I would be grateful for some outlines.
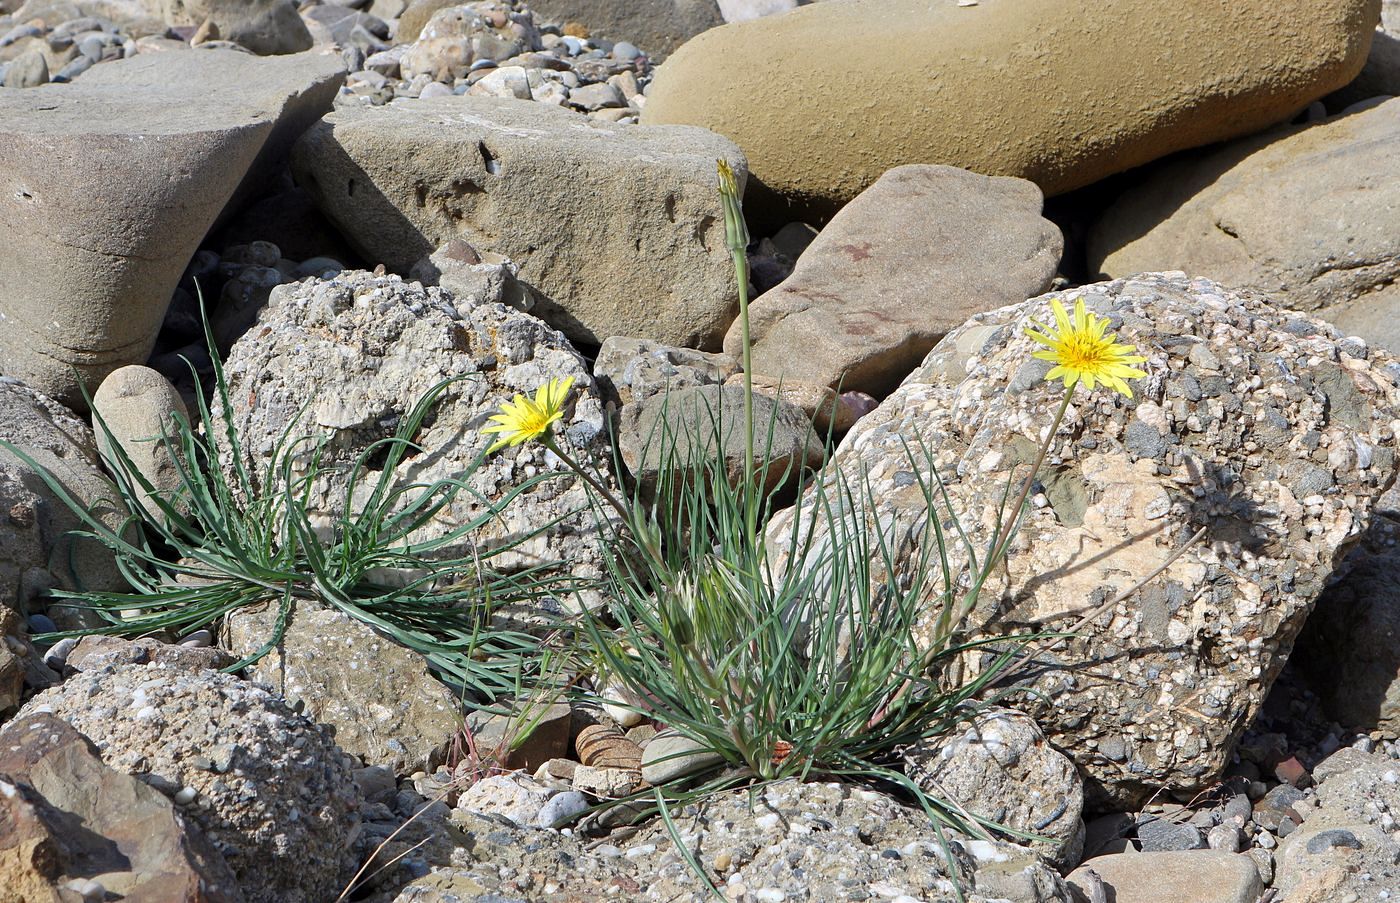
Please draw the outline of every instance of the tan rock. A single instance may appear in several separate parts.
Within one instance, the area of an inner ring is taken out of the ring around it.
[[[1203,155],[1187,155],[1168,163],[1122,195],[1092,229],[1089,246],[1090,267],[1113,277],[1164,269],[1180,269],[1236,287],[1264,292],[1284,306],[1317,313],[1344,330],[1400,354],[1400,187],[1393,175],[1396,147],[1400,145],[1400,98],[1358,112],[1243,140]]]
[[[128,475],[138,503],[152,516],[161,516],[150,494],[137,480],[137,475],[146,480],[167,503],[172,502],[182,482],[178,455],[176,414],[187,419],[188,412],[177,390],[161,374],[143,365],[128,365],[108,374],[93,397],[98,448],[114,474],[124,467],[115,452],[119,446],[135,472]]]
[[[1062,193],[1179,150],[1239,136],[1287,119],[1306,104],[1349,82],[1364,65],[1381,0],[1255,0],[1231,4],[1187,5],[1146,0],[1086,4],[1078,0],[984,0],[975,4],[918,0],[851,0],[802,7],[787,14],[724,26],[689,41],[664,64],[648,92],[642,122],[702,125],[730,137],[746,152],[755,180],[751,197],[781,204],[751,212],[782,222],[807,209],[828,216],[894,165],[936,163],[1033,180],[1049,195]]]
[[[300,605],[290,619],[283,642],[248,669],[251,678],[270,686],[294,705],[302,702],[309,717],[334,727],[339,747],[360,757],[368,764],[387,764],[401,774],[430,769],[442,761],[448,743],[459,727],[460,704],[452,691],[429,674],[426,661],[419,655],[378,634],[339,611]],[[271,637],[278,610],[275,604],[256,609],[244,609],[229,615],[225,630],[228,646],[239,658],[254,653]]]
[[[609,125],[586,120],[574,112],[542,104],[486,97],[452,96],[384,106],[339,109],[305,134],[295,148],[292,167],[320,207],[367,259],[404,273],[446,240],[459,236],[479,251],[503,254],[519,266],[519,279],[539,293],[531,312],[577,341],[598,344],[611,335],[630,335],[686,347],[717,348],[734,314],[737,296],[731,259],[724,246],[715,181],[715,159],[726,158],[743,178],[743,159],[731,142],[703,130]]]
[[[1248,856],[1209,850],[1107,855],[1087,861],[1067,877],[1070,884],[1086,896],[1092,884],[1088,871],[1096,872],[1109,892],[1108,899],[1123,903],[1255,903],[1264,889],[1256,868]]]
[[[867,392],[882,398],[912,371],[941,337],[975,313],[1021,302],[1048,289],[1060,260],[1062,241],[1058,228],[1040,216],[1042,197],[1035,185],[1024,180],[988,177],[946,166],[905,166],[891,170],[835,217],[801,255],[791,276],[749,305],[754,371],[768,377]],[[742,353],[742,332],[737,320],[726,335],[725,351],[737,357]]]

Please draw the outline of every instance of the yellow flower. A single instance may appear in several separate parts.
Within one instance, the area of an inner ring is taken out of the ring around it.
[[[1084,302],[1082,298],[1076,301],[1073,320],[1058,299],[1051,302],[1056,327],[1050,328],[1032,319],[1033,328],[1027,326],[1026,331],[1031,338],[1048,347],[1033,354],[1035,358],[1053,362],[1057,365],[1046,376],[1047,381],[1062,378],[1066,389],[1072,389],[1081,379],[1091,391],[1097,381],[1131,398],[1132,392],[1125,380],[1146,376],[1145,372],[1128,365],[1145,362],[1145,357],[1134,354],[1135,346],[1115,343],[1116,334],[1104,333],[1109,321],[1086,311]]]
[[[484,434],[496,433],[501,436],[485,453],[490,454],[506,446],[514,446],[547,435],[555,422],[561,419],[565,402],[574,382],[573,376],[561,379],[552,379],[537,389],[533,400],[517,393],[513,401],[502,403],[501,412],[489,418],[495,423],[481,429]]]

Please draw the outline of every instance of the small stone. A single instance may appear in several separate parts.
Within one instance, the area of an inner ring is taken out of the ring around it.
[[[1206,846],[1199,829],[1192,824],[1177,824],[1163,818],[1152,817],[1145,821],[1140,821],[1137,828],[1137,835],[1143,852],[1174,852],[1201,849]]]
[[[195,787],[185,786],[174,795],[173,800],[177,805],[188,805],[193,802],[197,798],[198,792]]]
[[[1297,813],[1291,806],[1305,795],[1302,791],[1288,784],[1281,784],[1271,790],[1254,805],[1253,818],[1256,824],[1269,831],[1276,831],[1285,818],[1295,817]]]
[[[1226,852],[1236,853],[1240,851],[1243,841],[1241,829],[1233,824],[1222,824],[1211,828],[1207,833],[1207,844],[1210,849]]]
[[[549,799],[540,810],[534,825],[543,828],[550,828],[561,822],[565,822],[581,815],[589,809],[589,802],[583,793],[573,790],[569,790],[557,794]]]
[[[649,785],[660,786],[679,777],[694,773],[723,761],[723,757],[686,736],[667,729],[660,733],[648,744],[643,753],[641,776]]]
[[[49,72],[46,59],[42,52],[32,49],[10,62],[5,71],[3,87],[13,89],[37,87],[49,82]]]
[[[1306,851],[1310,854],[1317,855],[1338,848],[1354,849],[1358,850],[1362,848],[1362,843],[1352,832],[1344,829],[1333,829],[1320,832],[1308,838],[1306,844]]]
[[[1277,764],[1273,770],[1277,779],[1294,787],[1305,788],[1311,785],[1312,779],[1307,770],[1294,755]]]
[[[632,61],[637,59],[642,56],[641,50],[632,43],[625,41],[619,41],[613,45],[611,55],[614,59],[622,61]]]

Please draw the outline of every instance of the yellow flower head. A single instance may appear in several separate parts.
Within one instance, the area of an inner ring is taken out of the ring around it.
[[[1146,376],[1145,372],[1128,365],[1145,362],[1146,358],[1133,353],[1136,346],[1115,343],[1116,334],[1104,333],[1109,321],[1086,311],[1082,297],[1076,301],[1072,319],[1058,299],[1051,302],[1055,320],[1054,329],[1034,320],[1026,332],[1032,339],[1048,348],[1034,352],[1033,357],[1057,364],[1046,376],[1047,380],[1062,379],[1066,388],[1071,390],[1081,379],[1091,391],[1097,381],[1131,398],[1132,392],[1125,380]]]
[[[537,389],[533,400],[517,393],[513,401],[502,403],[501,412],[491,417],[492,424],[483,428],[481,432],[500,434],[500,438],[485,452],[490,454],[506,446],[514,446],[547,435],[555,422],[561,419],[565,402],[574,382],[573,377],[551,379]]]

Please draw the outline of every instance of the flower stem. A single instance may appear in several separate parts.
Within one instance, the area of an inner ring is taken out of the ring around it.
[[[594,477],[589,473],[571,456],[560,448],[551,434],[546,434],[541,440],[543,445],[556,455],[568,467],[581,478],[617,511],[621,517],[624,524],[630,523],[628,511],[616,497],[610,492]]]

